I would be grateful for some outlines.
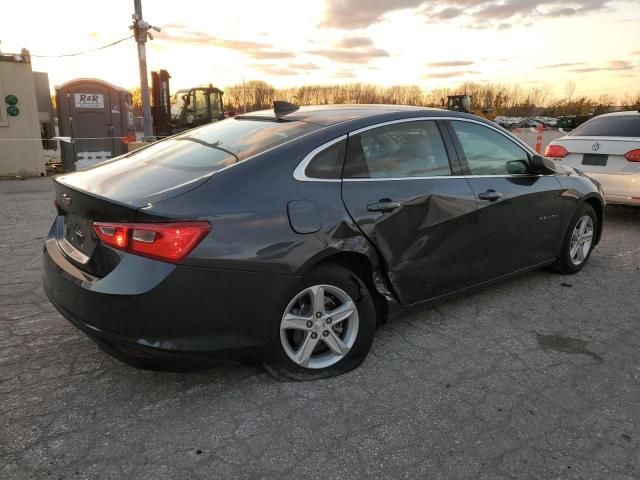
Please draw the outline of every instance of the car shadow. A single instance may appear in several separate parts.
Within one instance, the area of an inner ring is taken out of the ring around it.
[[[636,220],[640,220],[640,206],[634,207],[635,206],[613,205],[607,205],[605,211],[605,219],[604,224],[605,230],[607,226],[607,222],[611,221],[616,222],[620,220],[626,220],[631,219]]]

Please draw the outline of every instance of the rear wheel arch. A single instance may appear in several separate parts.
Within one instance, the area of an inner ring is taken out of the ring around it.
[[[347,251],[343,251],[326,255],[320,258],[316,258],[308,262],[302,269],[300,273],[304,275],[322,266],[326,266],[337,265],[350,271],[358,277],[366,286],[373,299],[376,311],[377,323],[379,325],[383,324],[387,318],[389,309],[388,302],[384,295],[379,290],[376,286],[376,281],[373,274],[378,270],[377,259],[373,260],[366,254]],[[388,282],[384,280],[386,290]]]

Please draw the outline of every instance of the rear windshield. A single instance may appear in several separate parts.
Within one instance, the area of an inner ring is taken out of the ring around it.
[[[210,172],[214,172],[322,127],[318,125],[295,121],[267,121],[248,119],[229,119],[194,129],[151,145],[121,159],[127,162],[132,161],[138,164],[142,163],[180,170]]]
[[[618,137],[640,137],[640,113],[633,115],[617,115],[596,117],[578,127],[569,134],[571,136],[595,136]]]

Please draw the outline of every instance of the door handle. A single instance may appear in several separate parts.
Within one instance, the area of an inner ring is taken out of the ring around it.
[[[393,201],[389,199],[380,199],[378,202],[367,205],[367,210],[370,212],[381,212],[383,213],[391,211],[400,207],[401,206],[400,202]]]
[[[494,190],[491,189],[487,191],[479,194],[478,198],[482,200],[487,200],[493,202],[497,200],[503,196],[503,194]]]

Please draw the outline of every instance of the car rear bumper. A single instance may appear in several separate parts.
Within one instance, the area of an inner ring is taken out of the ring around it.
[[[605,194],[605,198],[608,204],[613,205],[623,205],[640,206],[640,193],[636,196],[630,196],[608,195]]]
[[[636,174],[620,173],[605,173],[584,171],[586,174],[596,180],[602,185],[604,192],[606,201],[609,203],[636,205],[640,204],[640,173]]]
[[[266,343],[275,319],[280,317],[281,303],[294,287],[299,278],[292,276],[174,265],[127,254],[110,274],[100,279],[93,278],[76,269],[60,251],[54,238],[50,237],[45,244],[43,280],[44,289],[52,304],[73,324],[104,347],[105,343],[125,353],[129,351],[132,355],[168,358],[172,356],[218,356],[243,351],[259,351]]]

